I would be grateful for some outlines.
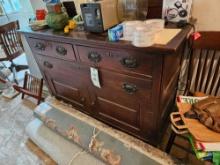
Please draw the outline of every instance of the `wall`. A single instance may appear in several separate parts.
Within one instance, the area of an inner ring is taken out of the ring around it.
[[[196,25],[198,30],[209,31],[220,31],[220,0],[193,0],[193,6],[192,13],[193,17],[197,18],[197,25]],[[36,0],[30,0],[34,9],[39,8],[45,7],[45,5],[42,1]],[[78,10],[76,11],[79,11],[79,2],[84,1],[84,2],[87,0],[74,0],[76,4]]]
[[[198,30],[203,31],[220,31],[220,0],[193,0],[193,11],[192,13],[193,17],[197,18],[197,25],[196,25]]]
[[[46,7],[45,3],[41,0],[42,1],[36,0],[30,0],[31,3],[34,11],[37,9],[42,8],[46,9]],[[87,2],[87,0],[61,0],[61,2],[64,1],[74,1],[74,4],[75,2],[77,12],[80,13],[80,3]]]
[[[16,12],[14,13],[8,14],[8,16],[7,18],[4,14],[4,16],[0,16],[0,25],[5,24],[8,22],[16,20],[19,20],[20,26],[23,27],[28,25],[28,22],[29,18],[33,16],[34,14],[33,15],[33,10],[31,4],[29,0],[20,0],[22,8],[20,12]]]

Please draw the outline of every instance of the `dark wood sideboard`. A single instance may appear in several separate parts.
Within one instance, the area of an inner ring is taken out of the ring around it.
[[[46,83],[51,93],[58,98],[70,103],[79,110],[110,125],[135,136],[151,144],[156,145],[160,142],[161,135],[168,115],[174,102],[180,66],[181,56],[186,37],[191,28],[186,26],[175,38],[166,45],[156,45],[146,48],[139,48],[132,46],[130,42],[126,41],[122,41],[115,43],[108,41],[107,34],[95,34],[84,32],[78,32],[74,31],[67,35],[60,32],[54,32],[51,30],[45,30],[34,32],[29,29],[20,30],[25,36],[31,48]],[[96,67],[99,71],[101,88],[94,87],[90,78],[90,67]]]

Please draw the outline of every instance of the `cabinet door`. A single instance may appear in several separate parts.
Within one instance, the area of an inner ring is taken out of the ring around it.
[[[94,116],[105,122],[111,125],[126,131],[133,134],[140,134],[145,130],[149,131],[152,127],[151,121],[153,113],[152,113],[150,104],[152,80],[137,78],[133,77],[104,70],[100,70],[100,76],[101,88],[97,88],[91,85],[90,90],[92,97],[92,108],[96,115]]]
[[[36,55],[37,61],[51,90],[52,92],[55,96],[71,103],[75,106],[78,107],[83,110],[87,109],[87,113],[88,111],[88,105],[87,107],[89,100],[88,93],[86,87],[88,82],[89,69],[86,67],[80,66],[72,62],[65,61],[58,59],[48,57],[39,55]]]

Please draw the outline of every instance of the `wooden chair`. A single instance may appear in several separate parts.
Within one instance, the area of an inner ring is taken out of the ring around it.
[[[24,96],[27,95],[32,97],[36,99],[37,99],[37,105],[40,104],[40,103],[42,99],[42,95],[43,83],[43,79],[39,79],[32,75],[28,74],[28,72],[26,72],[25,75],[24,81],[23,88],[19,88],[19,90],[18,91],[22,93],[22,99],[24,99]]]
[[[187,80],[186,89],[184,93],[184,95],[190,95],[196,92],[202,92],[206,94],[207,95],[220,96],[220,32],[201,32],[202,37],[193,42],[193,48],[191,53],[188,59],[189,59],[189,66],[187,72]],[[166,152],[169,153],[175,140],[175,138],[177,134],[173,131],[172,131],[167,145],[166,148]]]
[[[36,99],[37,99],[37,105],[39,105],[42,99],[43,82],[43,79],[39,79],[32,75],[31,75],[27,72],[25,72],[24,82],[23,87],[21,87],[14,83],[13,85],[12,83],[13,88],[17,91],[21,93],[22,93],[22,99],[24,99],[24,96],[27,95]],[[4,79],[0,77],[0,82],[5,83],[7,83],[8,82]]]
[[[24,53],[24,51],[20,36],[17,32],[17,31],[19,28],[19,23],[18,21],[14,21],[4,25],[0,26],[0,49],[3,49],[3,51],[0,51],[0,61],[9,61],[11,62],[10,69],[13,74],[13,78],[16,83],[17,81],[16,76],[16,72],[18,72],[21,70],[29,69],[27,65],[17,65],[12,61],[16,58]]]

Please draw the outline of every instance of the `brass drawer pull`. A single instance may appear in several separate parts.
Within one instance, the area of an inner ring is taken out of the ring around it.
[[[39,50],[44,51],[46,47],[45,44],[44,44],[40,42],[39,42],[35,44],[35,48]]]
[[[46,61],[44,61],[44,66],[50,69],[53,68],[53,65],[50,63]]]
[[[130,57],[126,57],[122,59],[120,60],[122,61],[120,61],[123,66],[129,68],[137,68],[138,66],[137,59]]]
[[[122,87],[126,93],[127,92],[129,94],[134,94],[137,90],[137,89],[136,85],[127,83],[124,83],[122,86]]]
[[[80,100],[83,104],[86,100],[83,96]]]
[[[92,52],[88,54],[88,59],[93,62],[96,63],[97,63],[101,61],[101,55],[95,52]]]
[[[56,48],[56,52],[60,55],[65,56],[67,53],[67,49],[62,46],[57,46]]]

